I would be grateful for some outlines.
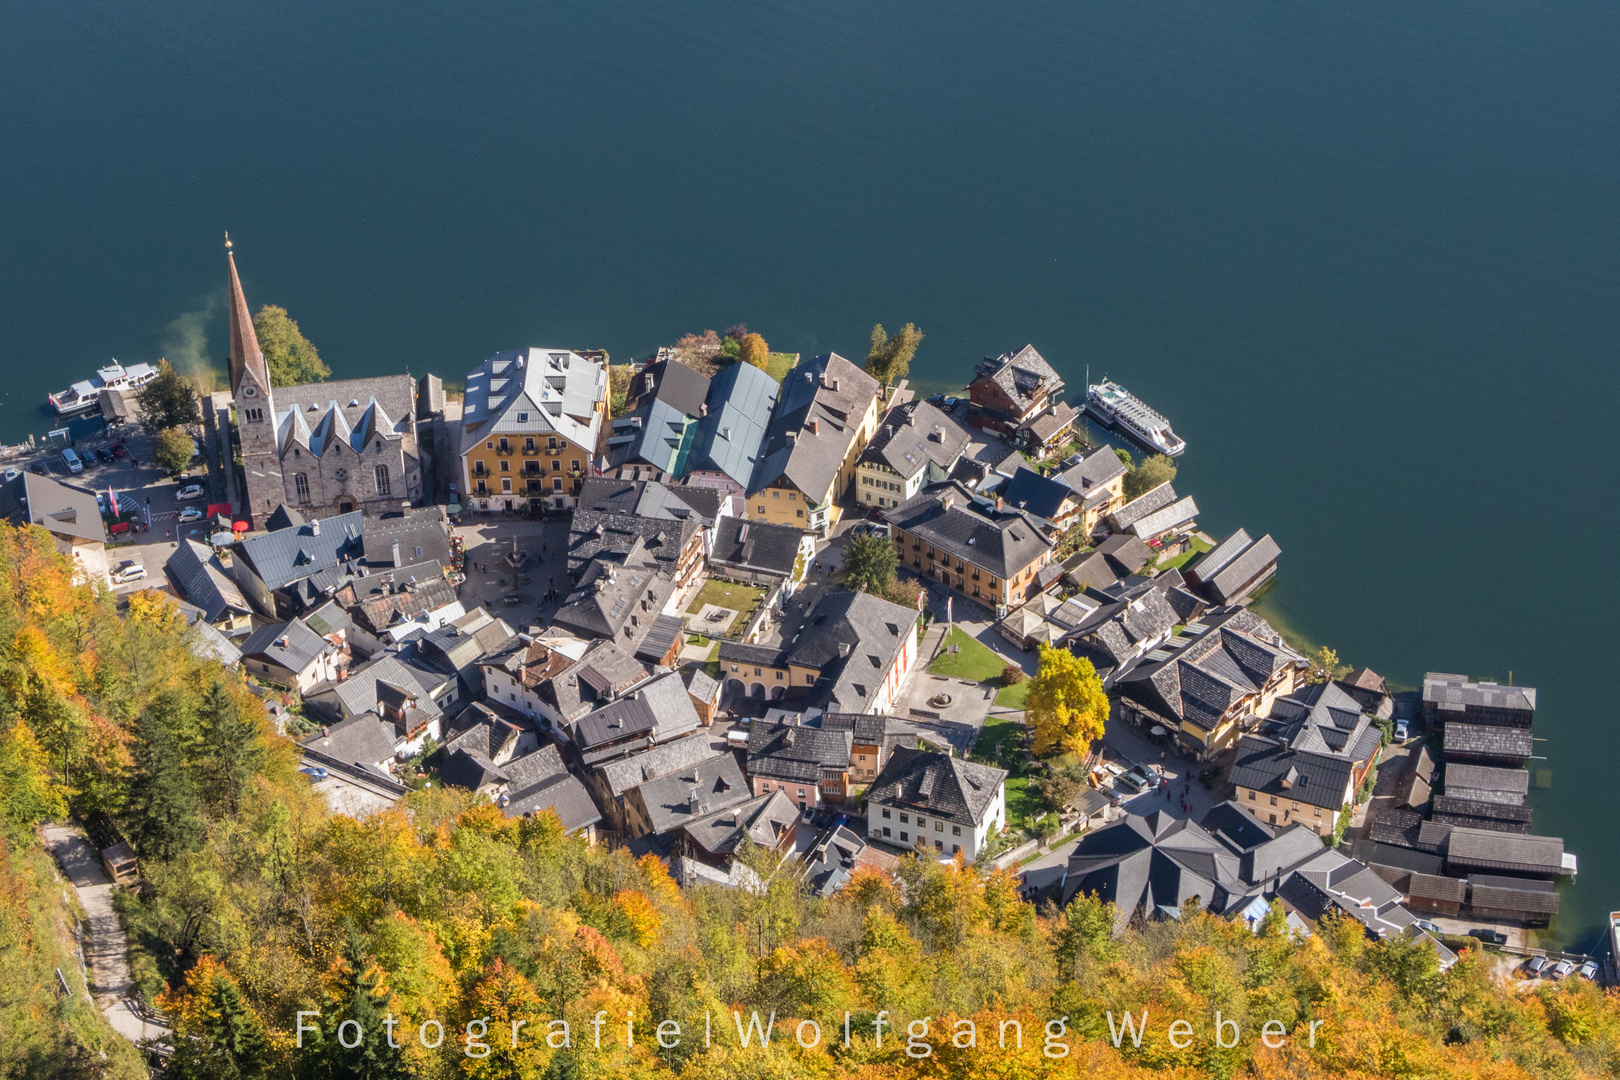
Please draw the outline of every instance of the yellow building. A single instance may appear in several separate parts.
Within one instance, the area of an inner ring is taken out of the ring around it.
[[[461,440],[463,499],[468,508],[483,511],[526,511],[534,502],[560,509],[572,506],[585,476],[590,475],[606,413],[608,382],[606,366],[567,350],[530,348],[496,354],[468,374],[462,415]]]
[[[1024,511],[991,508],[978,503],[966,489],[954,482],[924,492],[885,512],[899,562],[927,580],[940,582],[964,596],[993,609],[999,618],[1040,592],[1039,572],[1052,561],[1055,544]]]
[[[883,412],[880,383],[838,354],[824,354],[788,371],[746,496],[746,517],[823,533],[839,520],[837,501],[851,486],[859,458],[876,431]]]

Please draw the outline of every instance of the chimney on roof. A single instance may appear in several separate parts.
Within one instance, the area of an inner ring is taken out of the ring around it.
[[[392,543],[392,565],[398,569],[402,564],[400,544],[397,538]]]
[[[847,658],[851,652],[851,645],[846,642],[840,642],[838,648],[840,658]]]
[[[947,510],[951,509],[954,504],[954,494],[950,493],[945,493],[940,499],[940,503],[943,508]]]
[[[689,812],[695,814],[699,812],[701,801],[699,790],[695,787],[689,791],[688,802],[688,808]]]
[[[998,494],[996,501],[996,510],[999,511],[1003,510],[1004,506],[1004,498]]]
[[[310,523],[310,534],[317,537],[320,533],[320,524],[319,520],[312,520]]]
[[[738,533],[738,542],[742,543],[746,541],[749,529],[749,525],[746,521],[741,524]]]
[[[289,636],[284,634],[277,641],[278,647],[285,649],[289,648],[290,640]]]
[[[812,435],[819,433],[819,420],[812,419],[807,422],[806,427]]]

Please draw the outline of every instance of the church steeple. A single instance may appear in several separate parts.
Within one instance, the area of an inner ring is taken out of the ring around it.
[[[239,396],[244,374],[250,374],[264,391],[269,391],[270,382],[267,366],[254,329],[251,313],[246,301],[234,261],[233,247],[227,231],[225,235],[230,287],[230,342],[229,373],[233,397]]]

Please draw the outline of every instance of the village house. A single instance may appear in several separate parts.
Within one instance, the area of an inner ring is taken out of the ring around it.
[[[1077,522],[1083,536],[1091,536],[1098,530],[1104,518],[1125,504],[1124,483],[1128,468],[1112,447],[1104,445],[1053,476],[1078,494],[1081,504]]]
[[[629,813],[626,807],[627,793],[646,782],[689,768],[716,755],[707,732],[699,730],[666,742],[661,742],[646,749],[586,765],[587,782],[604,817],[607,829],[623,836],[627,826]]]
[[[329,595],[349,577],[351,569],[359,571],[363,551],[363,514],[358,510],[328,518],[303,521],[241,540],[233,550],[232,571],[242,594],[258,613],[268,618],[283,618],[300,613]],[[322,579],[311,584],[308,579],[318,576]],[[308,588],[298,588],[301,583],[309,583]]]
[[[1026,466],[1018,468],[1014,473],[991,489],[981,484],[979,494],[996,496],[999,506],[1026,512],[1042,523],[1047,535],[1056,540],[1080,522],[1084,501],[1080,493],[1057,479],[1046,477]]]
[[[946,481],[969,446],[970,433],[931,403],[915,401],[891,408],[857,462],[855,498],[863,505],[882,509],[899,505],[925,487]]]
[[[947,856],[961,853],[971,865],[989,841],[1006,826],[1005,783],[1007,771],[971,762],[946,754],[901,748],[894,751],[866,794],[868,837],[893,846],[917,849]]]
[[[762,370],[740,362],[722,369],[710,381],[706,406],[697,427],[694,445],[687,458],[686,484],[719,491],[726,500],[725,513],[736,517],[746,514],[745,497],[763,453],[768,430],[782,386]]]
[[[348,677],[334,685],[328,684],[305,698],[306,709],[346,719],[372,712],[397,725],[401,740],[415,752],[429,736],[440,741],[444,715],[466,701],[459,678],[411,662],[406,658],[391,653],[376,657],[360,667],[351,669]]]
[[[976,504],[971,493],[954,482],[922,492],[885,513],[900,562],[926,580],[939,582],[994,610],[998,618],[1043,589],[1036,576],[1051,562],[1055,544],[1036,521],[1024,512],[1009,508],[997,510]]]
[[[578,719],[569,733],[572,743],[585,763],[592,764],[671,740],[700,729],[701,722],[679,673],[666,672],[633,689],[628,694]]]
[[[588,360],[567,349],[528,348],[497,353],[467,375],[461,426],[462,481],[469,505],[481,511],[523,512],[535,502],[556,509],[572,507],[580,487],[593,466],[607,406],[608,378],[605,365]]]
[[[1221,608],[1207,614],[1186,632],[1189,642],[1162,660],[1148,660],[1136,666],[1117,683],[1121,717],[1148,728],[1163,726],[1188,750],[1207,760],[1232,744],[1243,730],[1251,730],[1268,714],[1277,699],[1293,693],[1302,682],[1309,664],[1262,619],[1245,608]]]
[[[600,553],[627,550],[638,538],[663,572],[681,587],[691,582],[703,568],[705,558],[712,546],[714,525],[723,508],[723,495],[712,490],[652,482],[595,477],[582,483],[570,525],[567,556],[569,573],[576,576]]]
[[[706,414],[710,379],[677,360],[667,359],[648,365],[631,376],[623,415],[612,418],[603,473],[616,479],[664,481],[682,478],[689,472],[691,455],[696,444],[699,424]]]
[[[638,649],[678,589],[675,581],[663,573],[655,548],[649,548],[647,540],[637,534],[625,548],[599,551],[580,573],[577,583],[552,618],[553,627],[582,638],[610,640],[630,650]],[[667,534],[664,543],[671,543]]]
[[[214,551],[208,546],[187,538],[181,540],[165,563],[166,576],[179,596],[199,608],[205,621],[229,632],[250,629],[252,610],[237,584]]]
[[[651,678],[648,669],[627,650],[612,642],[570,642],[566,652],[562,643],[535,640],[486,658],[479,664],[487,697],[539,720],[559,738],[569,741],[575,721],[621,697]]]
[[[439,505],[376,515],[365,514],[362,524],[363,558],[370,567],[397,568],[431,562],[440,567],[442,572],[450,568],[452,560],[448,522],[443,509]]]
[[[50,532],[58,552],[71,557],[84,580],[108,583],[106,548],[107,534],[95,493],[25,470],[11,480],[0,484],[0,516],[17,526],[36,525]]]
[[[1104,522],[1111,533],[1130,533],[1135,536],[1133,527],[1140,520],[1177,502],[1178,497],[1171,481],[1166,481],[1122,505],[1107,515]]]
[[[497,804],[508,818],[523,818],[546,812],[555,813],[566,834],[583,836],[591,845],[597,841],[597,825],[604,819],[586,785],[567,770],[555,745],[546,745],[526,755],[518,757],[499,767],[506,780],[496,798]]]
[[[795,829],[801,818],[800,810],[784,791],[779,788],[767,794],[750,797],[743,801],[680,821],[675,827],[668,844],[674,859],[678,879],[700,882],[713,879],[708,875],[696,874],[689,864],[682,874],[682,864],[696,863],[713,868],[725,868],[730,864],[738,846],[747,838],[752,844],[768,852],[785,853],[795,841]],[[734,879],[726,878],[721,884],[730,885]]]
[[[1340,813],[1357,806],[1359,789],[1378,764],[1382,734],[1353,698],[1332,683],[1312,684],[1276,701],[1260,732],[1242,735],[1230,777],[1238,801],[1272,825],[1303,824],[1320,836],[1333,836]]]
[[[869,594],[840,591],[825,593],[805,621],[797,639],[784,648],[723,641],[718,655],[727,690],[758,699],[783,700],[849,713],[882,713],[889,709],[916,661],[917,641],[916,612]]]
[[[836,502],[851,486],[857,461],[877,430],[882,401],[878,382],[838,354],[823,354],[791,370],[785,378],[747,494],[747,517],[823,534],[838,521],[841,511]]]
[[[746,801],[752,796],[734,753],[720,753],[693,763],[668,774],[648,780],[627,790],[623,798],[624,813],[623,834],[628,839],[649,835],[663,835],[710,814],[725,811]]]
[[[1434,727],[1457,721],[1476,725],[1528,728],[1533,726],[1537,692],[1534,688],[1502,685],[1490,681],[1473,682],[1463,675],[1429,672],[1424,677],[1422,696],[1425,721]]]
[[[856,788],[870,785],[882,770],[894,750],[901,748],[916,748],[917,740],[913,732],[900,730],[895,718],[883,715],[824,712],[819,723],[823,730],[851,732],[849,781]]]
[[[850,788],[853,735],[851,731],[755,721],[748,732],[747,773],[755,795],[763,795],[775,790],[784,791],[806,815],[826,803],[842,804],[847,800]]]
[[[968,423],[1005,436],[1034,435],[1029,426],[1059,404],[1064,381],[1031,344],[1016,352],[982,360],[975,368],[975,376],[968,389],[972,409],[968,416]],[[1076,414],[1071,406],[1067,414],[1067,425],[1045,432],[1047,438],[1034,437],[1041,443],[1054,440],[1071,427]]]
[[[337,682],[345,677],[350,661],[350,653],[341,631],[328,638],[316,633],[301,618],[262,626],[248,637],[241,647],[245,671],[259,680],[307,695],[324,684]]]
[[[711,576],[772,588],[780,582],[785,586],[785,595],[792,596],[814,557],[815,537],[796,527],[724,516],[717,523],[714,530],[714,547],[710,557]]]

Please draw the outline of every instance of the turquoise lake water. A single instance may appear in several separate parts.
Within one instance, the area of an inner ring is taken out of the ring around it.
[[[231,230],[251,302],[286,305],[339,375],[429,370],[454,379],[495,350],[525,344],[608,348],[617,359],[644,354],[684,332],[746,321],[779,349],[863,356],[869,326],[916,321],[928,335],[912,373],[928,389],[960,386],[979,357],[1034,342],[1072,382],[1108,372],[1169,415],[1190,445],[1178,485],[1198,497],[1208,532],[1273,532],[1284,550],[1281,578],[1264,607],[1296,634],[1410,687],[1430,668],[1538,685],[1549,787],[1534,791],[1537,831],[1563,835],[1583,866],[1555,928],[1558,939],[1585,944],[1620,897],[1620,855],[1597,797],[1620,763],[1608,614],[1612,614],[1620,279],[1620,14],[1614,4],[1169,2],[963,3],[585,2],[102,2],[9,5],[0,67],[0,438],[46,430],[43,398],[109,358],[224,361],[222,230]]]

